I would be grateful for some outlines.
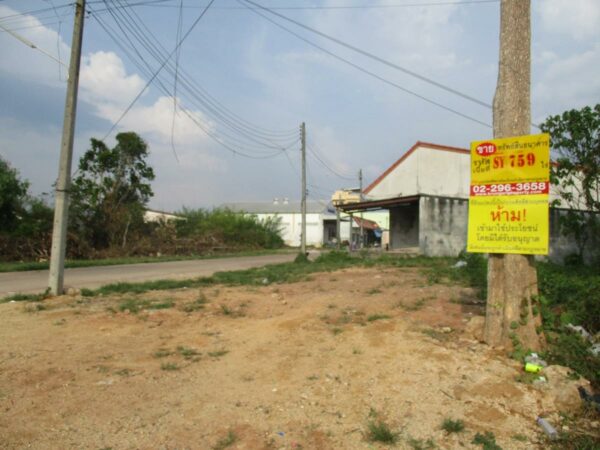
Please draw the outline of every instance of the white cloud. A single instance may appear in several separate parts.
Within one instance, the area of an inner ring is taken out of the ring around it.
[[[88,55],[83,58],[80,73],[81,98],[89,103],[112,104],[125,106],[136,97],[146,83],[137,74],[127,75],[123,62],[115,53],[100,51]]]
[[[7,32],[0,32],[0,47],[2,51],[2,58],[0,58],[0,71],[18,77],[23,80],[32,81],[52,86],[64,85],[67,73],[67,68],[60,67],[60,79],[59,75],[59,63],[37,50],[29,47]],[[70,57],[70,49],[57,32],[42,25],[38,19],[33,16],[26,15],[19,18],[18,23],[7,21],[2,22],[9,29],[16,29],[15,33],[29,41],[37,47],[52,55],[67,65]],[[13,16],[21,13],[6,6],[0,6],[0,17]]]
[[[600,69],[600,44],[597,44],[590,50],[561,59],[552,58],[547,65],[540,68],[540,74],[538,80],[533,87],[534,113],[538,116],[538,120],[543,120],[547,115],[560,113],[565,110],[594,104],[600,101],[600,79],[597,74]]]
[[[343,15],[336,11],[320,12],[313,20],[315,28],[323,32],[369,52],[403,65],[411,66],[423,72],[430,72],[450,68],[457,64],[457,57],[454,51],[456,43],[462,32],[461,27],[451,19],[457,10],[456,6],[447,5],[439,8],[426,7],[410,9],[410,13],[404,8],[377,8],[364,10],[348,15]],[[338,4],[333,0],[328,0],[327,4]],[[389,3],[384,1],[377,1],[378,5]]]
[[[535,2],[542,20],[542,24],[546,31],[569,35],[575,39],[580,40],[600,35],[600,1],[596,0],[546,0]]]

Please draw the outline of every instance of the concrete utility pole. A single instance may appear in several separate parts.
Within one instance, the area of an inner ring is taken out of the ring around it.
[[[302,168],[302,181],[301,214],[302,218],[301,233],[301,254],[304,255],[306,254],[306,195],[307,191],[306,186],[306,132],[305,123],[303,122],[300,127],[301,135],[301,146]]]
[[[364,218],[362,210],[361,209],[360,218],[360,233],[359,244],[360,248],[364,248],[364,239],[363,218]],[[363,193],[363,182],[362,169],[359,169],[359,176],[360,202],[362,202],[364,198]]]
[[[536,326],[542,323],[539,314],[533,315],[532,297],[537,295],[537,275],[533,256],[510,254],[490,254],[488,264],[488,288],[484,337],[486,343],[493,346],[505,346],[516,345],[515,339],[519,339],[519,344],[525,349],[539,350],[543,342],[536,332]],[[493,106],[493,118],[494,138],[500,138],[530,134],[530,42],[531,38],[530,15],[530,0],[501,0],[500,48],[499,75]]]
[[[75,7],[75,14],[66,98],[58,177],[55,190],[55,205],[49,277],[49,287],[52,295],[62,295],[64,286],[64,265],[66,245],[68,218],[70,180],[76,112],[78,88],[85,9],[85,0],[77,0]]]
[[[341,250],[341,236],[340,215],[340,211],[338,206],[336,206],[336,236],[337,240],[336,245],[337,250]]]

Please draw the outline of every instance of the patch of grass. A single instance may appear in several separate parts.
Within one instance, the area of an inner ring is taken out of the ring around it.
[[[13,301],[18,302],[23,301],[36,302],[40,302],[50,297],[50,290],[48,287],[44,292],[35,294],[23,294],[19,293],[9,296],[0,299],[0,303],[4,303]]]
[[[203,293],[200,293],[198,298],[192,302],[186,304],[182,306],[181,310],[188,313],[192,312],[197,311],[204,308],[208,301],[206,297]]]
[[[483,434],[477,432],[472,442],[472,443],[477,445],[481,445],[483,450],[503,450],[496,442],[495,436],[493,432],[487,431]]]
[[[338,327],[336,327],[331,330],[334,335],[337,335],[342,333],[343,331],[343,329]]]
[[[521,442],[527,442],[528,440],[527,436],[526,436],[522,434],[515,434],[511,436],[512,439]]]
[[[361,350],[358,348],[353,348],[352,354],[353,353],[354,355],[358,355],[362,354],[362,350]]]
[[[23,309],[24,311],[25,312],[29,313],[33,313],[46,310],[48,309],[47,306],[42,303],[28,303],[30,304],[25,305]]]
[[[515,381],[525,384],[533,384],[534,382],[535,381],[539,379],[540,375],[535,373],[526,372],[522,373],[521,373],[515,377]]]
[[[62,318],[58,320],[54,322],[53,321],[53,325],[58,326],[64,325],[66,323],[66,319],[64,318]]]
[[[232,431],[229,431],[226,436],[222,438],[217,442],[215,446],[212,447],[213,450],[222,450],[234,444],[238,439],[237,435]]]
[[[424,440],[420,439],[411,438],[409,437],[407,441],[408,445],[414,450],[432,450],[437,448],[435,442],[431,439]]]
[[[391,316],[384,314],[372,314],[367,317],[367,321],[369,322],[373,322],[379,320],[383,320],[392,318],[391,317]]]
[[[388,424],[387,424],[381,420],[371,421],[368,423],[367,440],[371,442],[380,442],[388,444],[394,444],[398,441],[400,433],[392,431]]]
[[[195,349],[183,346],[178,346],[177,348],[177,352],[183,357],[187,360],[198,360],[201,353],[199,352]]]
[[[409,311],[417,311],[423,308],[423,307],[428,299],[424,298],[421,298],[415,302],[411,305],[407,305],[401,304],[401,306],[404,310]]]
[[[443,422],[441,428],[448,433],[458,433],[463,431],[465,427],[464,422],[461,420],[453,420],[449,418],[446,418]]]
[[[169,350],[164,348],[161,348],[154,352],[153,355],[155,358],[161,358],[166,357],[172,355],[173,352]]]
[[[178,370],[181,368],[175,363],[165,363],[161,364],[161,370],[168,371],[173,371]]]
[[[377,288],[371,288],[373,289],[369,289],[366,293],[366,295],[373,295],[377,294],[382,293],[382,290]]]
[[[432,338],[441,342],[447,341],[449,337],[449,334],[440,332],[440,331],[434,329],[428,328],[420,330],[422,333]]]
[[[131,375],[132,373],[133,372],[129,369],[126,368],[122,369],[115,371],[115,374],[120,376],[127,377]]]
[[[151,304],[148,300],[142,300],[134,298],[128,298],[119,303],[118,310],[122,312],[127,311],[133,314],[136,314]]]
[[[227,354],[230,351],[223,349],[215,351],[209,352],[208,351],[208,356],[212,357],[213,358],[218,358]]]
[[[152,301],[144,299],[127,298],[119,304],[118,309],[120,312],[128,311],[133,314],[136,314],[145,309],[155,310],[172,308],[175,304],[173,300],[168,299],[163,301]]]

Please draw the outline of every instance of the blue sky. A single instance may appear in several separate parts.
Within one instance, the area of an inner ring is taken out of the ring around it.
[[[174,75],[164,70],[157,75],[165,90],[153,83],[118,125],[116,131],[137,131],[148,142],[156,175],[151,206],[161,210],[215,206],[224,202],[269,200],[275,197],[300,198],[298,126],[306,121],[309,149],[308,155],[309,197],[328,198],[336,188],[358,186],[357,171],[363,169],[366,186],[418,140],[463,147],[491,136],[491,129],[426,102],[344,64],[265,20],[235,0],[216,0],[181,45],[174,134],[172,128],[174,110]],[[497,79],[499,1],[473,3],[423,0],[278,0],[257,0],[261,5],[277,8],[277,12],[343,41],[490,104]],[[175,48],[181,0],[88,0],[73,169],[92,137],[102,138],[164,60],[157,61],[139,42],[130,43],[114,32],[115,41],[104,28],[131,30],[133,17],[139,26],[145,26],[144,39],[156,39],[169,53]],[[65,92],[65,72],[54,59],[24,45],[8,33],[0,31],[0,154],[31,181],[33,193],[49,192],[57,172]],[[600,0],[532,0],[532,109],[534,122],[570,109],[600,102]],[[0,23],[67,64],[74,9],[62,0],[0,0]],[[491,111],[329,41],[274,16],[269,17],[334,54],[419,95],[486,123],[491,123]],[[184,34],[201,13],[208,0],[183,0],[181,28]],[[200,89],[227,111],[227,118],[191,95]],[[150,70],[128,57],[138,51]],[[254,156],[277,155],[268,159],[246,158],[238,153]],[[127,3],[139,6],[107,10]],[[114,131],[105,141],[113,144]],[[325,169],[313,152],[332,170]],[[202,130],[229,147],[222,146]]]

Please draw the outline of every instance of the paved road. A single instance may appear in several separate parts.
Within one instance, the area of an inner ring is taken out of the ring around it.
[[[65,286],[79,288],[96,288],[109,283],[118,282],[137,282],[164,279],[182,279],[203,276],[209,276],[218,271],[225,271],[245,269],[264,265],[291,261],[295,258],[296,254],[278,254],[272,255],[224,258],[201,260],[167,262],[65,269]],[[45,290],[48,284],[48,270],[42,271],[31,271],[0,273],[0,298],[17,293],[37,293]]]

